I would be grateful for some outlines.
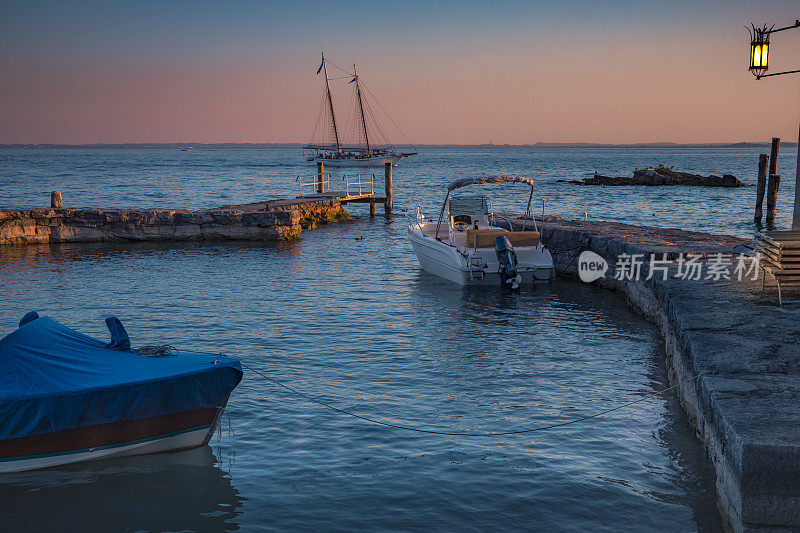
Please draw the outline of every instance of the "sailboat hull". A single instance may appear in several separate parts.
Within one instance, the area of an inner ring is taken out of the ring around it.
[[[322,163],[326,166],[339,167],[381,167],[388,163],[395,165],[404,155],[397,155],[395,156],[383,156],[364,158],[339,159],[315,157],[307,159],[316,163]]]

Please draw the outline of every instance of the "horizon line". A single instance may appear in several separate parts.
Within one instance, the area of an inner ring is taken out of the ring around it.
[[[533,143],[523,143],[519,144],[507,143],[425,143],[415,144],[401,143],[393,146],[400,147],[437,148],[459,147],[502,148],[567,148],[571,147],[626,148],[693,147],[751,147],[769,146],[771,141],[742,141],[730,142],[726,141],[696,142],[650,141],[626,143],[614,143],[571,141],[555,142],[540,141]],[[184,148],[188,147],[209,148],[232,147],[267,148],[302,148],[305,142],[238,141],[221,141],[211,142],[189,141],[143,141],[141,142],[107,142],[85,143],[0,143],[0,148],[106,148]],[[798,141],[783,141],[782,145],[797,145]]]

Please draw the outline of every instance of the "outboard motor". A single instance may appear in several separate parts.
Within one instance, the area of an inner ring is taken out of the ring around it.
[[[518,289],[522,279],[521,275],[516,271],[517,257],[513,247],[507,237],[502,235],[495,238],[494,243],[495,249],[499,264],[499,274],[503,285],[510,285],[511,289]]]

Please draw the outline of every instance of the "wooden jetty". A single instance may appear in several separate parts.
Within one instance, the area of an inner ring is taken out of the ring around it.
[[[383,203],[386,215],[390,215],[393,210],[393,188],[392,163],[384,163],[384,185],[385,197],[375,197],[375,177],[372,173],[364,180],[364,174],[344,175],[342,180],[345,191],[333,190],[329,174],[325,174],[324,162],[317,162],[317,171],[312,182],[304,182],[300,180],[300,198],[307,198],[332,199],[344,205],[348,203],[368,203],[370,207],[370,216],[375,216],[375,203]],[[314,187],[311,193],[305,193],[306,187]]]

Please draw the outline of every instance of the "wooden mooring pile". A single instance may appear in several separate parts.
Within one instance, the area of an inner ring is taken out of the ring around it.
[[[780,139],[772,138],[770,155],[760,154],[759,161],[754,222],[760,227],[762,216],[762,206],[765,193],[766,193],[766,221],[767,231],[759,231],[755,236],[756,249],[761,258],[764,275],[762,279],[762,288],[764,288],[768,272],[777,282],[779,306],[783,304],[782,288],[800,286],[800,193],[800,142],[798,142],[798,154],[793,218],[791,231],[775,231],[774,222],[776,212],[777,196],[782,176],[777,173],[777,167]]]
[[[760,154],[759,159],[758,174],[756,194],[756,202],[754,218],[754,222],[761,223],[762,217],[762,208],[765,192],[767,197],[766,202],[767,211],[766,216],[766,222],[769,227],[774,223],[777,195],[781,179],[781,176],[777,172],[777,164],[780,142],[780,138],[772,138],[771,151],[769,156],[766,154]]]
[[[769,229],[773,229],[776,212],[777,196],[781,181],[781,176],[778,172],[778,157],[780,145],[780,138],[772,138],[770,154],[759,154],[758,175],[756,187],[756,202],[754,216],[754,222],[760,225],[763,215],[762,208],[766,194],[766,224]],[[792,230],[800,230],[800,193],[800,156],[800,139],[797,146],[798,153],[795,180],[795,192],[792,225]]]

